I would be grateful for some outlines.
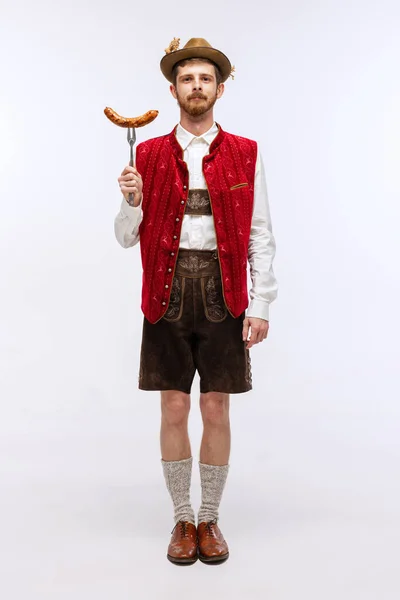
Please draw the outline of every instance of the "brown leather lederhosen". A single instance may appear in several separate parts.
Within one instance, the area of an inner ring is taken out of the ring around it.
[[[139,388],[145,390],[166,390],[175,389],[189,394],[196,369],[200,376],[200,391],[204,393],[211,391],[230,393],[242,393],[252,389],[250,357],[242,338],[242,328],[244,313],[238,318],[233,318],[227,310],[224,299],[217,250],[195,250],[179,249],[168,308],[163,318],[153,325],[144,317],[139,378]],[[189,191],[185,214],[201,216],[213,214],[207,190],[195,189]]]

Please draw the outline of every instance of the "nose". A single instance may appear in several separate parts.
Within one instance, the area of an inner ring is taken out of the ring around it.
[[[195,77],[193,84],[193,91],[201,91],[202,89],[202,87],[200,77],[196,78]]]

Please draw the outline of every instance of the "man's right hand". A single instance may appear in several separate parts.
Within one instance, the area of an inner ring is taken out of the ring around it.
[[[130,166],[126,166],[118,179],[121,191],[126,201],[132,206],[138,207],[142,199],[142,192],[143,184],[141,176],[138,172],[135,167]],[[133,202],[129,200],[129,195],[131,192],[133,195]]]

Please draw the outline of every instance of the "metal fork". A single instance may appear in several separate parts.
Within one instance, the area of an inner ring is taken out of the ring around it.
[[[130,146],[130,159],[129,164],[130,166],[134,166],[133,155],[133,147],[136,141],[136,135],[135,128],[131,128],[129,127],[127,131],[127,140]],[[129,202],[133,202],[134,193],[129,193]]]

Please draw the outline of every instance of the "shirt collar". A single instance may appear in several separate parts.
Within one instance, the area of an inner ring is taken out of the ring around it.
[[[194,138],[202,139],[210,146],[212,142],[218,134],[219,130],[217,124],[214,122],[211,128],[206,132],[200,136],[196,136],[184,129],[179,122],[176,131],[176,137],[179,143],[183,150],[186,150]]]

